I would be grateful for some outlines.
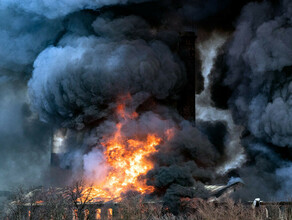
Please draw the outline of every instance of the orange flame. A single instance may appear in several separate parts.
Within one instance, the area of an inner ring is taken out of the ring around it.
[[[146,158],[151,154],[156,151],[155,147],[161,143],[162,139],[155,134],[148,134],[143,138],[138,138],[128,139],[122,135],[121,131],[123,124],[128,120],[136,119],[138,116],[137,112],[130,113],[126,111],[125,102],[132,98],[128,95],[122,99],[123,103],[117,106],[117,115],[121,118],[120,122],[116,124],[116,131],[111,138],[107,138],[101,143],[105,148],[104,157],[106,158],[106,162],[110,167],[110,168],[105,179],[92,187],[87,188],[83,194],[90,191],[90,197],[93,201],[104,200],[102,201],[115,200],[113,199],[119,200],[122,193],[132,190],[140,192],[141,194],[154,192],[154,187],[146,185],[146,180],[142,180],[140,176],[144,175],[153,168],[153,163]]]

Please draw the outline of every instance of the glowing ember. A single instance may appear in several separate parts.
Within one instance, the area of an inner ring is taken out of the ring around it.
[[[128,139],[121,134],[121,130],[125,121],[134,119],[138,117],[137,112],[130,113],[125,110],[125,104],[120,104],[117,108],[117,114],[119,117],[121,122],[116,124],[116,132],[109,138],[104,138],[101,144],[105,149],[104,154],[106,161],[110,168],[105,179],[96,185],[87,188],[84,193],[86,196],[86,192],[90,192],[90,196],[94,201],[101,200],[106,201],[115,199],[119,201],[121,194],[130,190],[137,191],[143,194],[153,192],[154,188],[151,186],[147,186],[145,180],[138,178],[142,175],[144,175],[153,168],[153,163],[146,158],[157,149],[154,147],[158,145],[163,141],[155,134],[147,134],[143,137]],[[128,95],[126,99],[130,98]]]
[[[36,201],[35,204],[42,204],[44,202],[40,200],[38,201]]]

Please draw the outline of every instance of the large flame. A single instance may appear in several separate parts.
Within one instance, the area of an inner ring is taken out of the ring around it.
[[[121,130],[124,123],[128,120],[132,120],[138,117],[138,113],[134,112],[130,113],[125,110],[125,104],[124,100],[132,98],[128,96],[122,99],[122,103],[117,106],[117,114],[121,121],[116,124],[116,132],[108,138],[107,136],[100,144],[105,148],[104,155],[107,164],[110,168],[105,179],[100,182],[96,185],[87,188],[84,195],[88,192],[90,192],[90,198],[94,201],[120,200],[121,194],[131,190],[139,192],[142,194],[153,192],[154,188],[151,186],[146,185],[146,180],[140,177],[144,175],[153,168],[153,163],[147,158],[150,154],[156,151],[155,147],[161,143],[163,139],[154,134],[147,134],[143,137],[127,138],[123,136]]]

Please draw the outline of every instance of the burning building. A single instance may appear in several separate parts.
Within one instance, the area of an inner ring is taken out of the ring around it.
[[[186,76],[186,82],[182,88],[180,88],[177,100],[175,101],[170,100],[165,102],[164,104],[171,106],[177,109],[178,113],[185,119],[195,124],[196,112],[195,106],[196,104],[196,78],[197,78],[195,66],[197,62],[195,58],[196,50],[195,44],[196,38],[195,32],[190,31],[186,32],[181,32],[178,40],[176,49],[180,58],[185,64]],[[61,128],[53,134],[52,142],[51,165],[56,166],[60,165],[59,157],[62,157],[68,150],[63,142],[66,140],[67,132],[71,132],[65,128]],[[161,101],[150,99],[147,104],[151,103],[150,108],[154,106]],[[76,139],[77,143],[78,142],[82,141],[82,135],[80,131],[77,135],[80,135]],[[118,109],[118,111],[125,110],[123,109]],[[125,116],[125,112],[121,114]],[[149,107],[146,108],[149,109]]]
[[[49,4],[42,0],[20,2],[12,0],[0,2],[0,42],[4,45],[0,53],[0,106],[0,121],[4,124],[0,134],[6,159],[1,162],[0,183],[6,186],[19,182],[37,185],[51,183],[64,186],[79,178],[83,178],[96,201],[118,201],[129,192],[141,194],[152,200],[163,200],[164,205],[175,213],[181,198],[208,198],[209,194],[205,186],[227,183],[231,177],[240,177],[245,183],[242,189],[234,193],[234,197],[240,199],[253,199],[256,192],[263,199],[269,194],[281,198],[289,192],[291,179],[289,175],[292,166],[290,150],[291,146],[291,105],[290,101],[291,83],[291,4],[288,0],[274,1],[192,1],[188,0],[178,1],[127,0],[91,1],[84,0],[72,1],[53,1]],[[47,156],[51,150],[50,164]],[[16,172],[11,176],[10,168]]]
[[[167,66],[163,67],[165,61],[172,66],[170,70],[162,70],[161,75],[165,74],[160,83],[152,82],[145,88],[148,92],[142,90],[131,93],[127,85],[125,89],[126,94],[114,96],[111,104],[103,104],[100,110],[104,111],[101,115],[93,109],[88,111],[79,120],[72,115],[71,119],[64,121],[69,127],[57,131],[53,138],[52,164],[76,171],[76,166],[80,167],[85,178],[94,185],[92,192],[93,198],[105,201],[119,199],[122,194],[130,190],[145,194],[165,193],[165,185],[176,184],[176,178],[186,178],[186,184],[192,187],[195,181],[188,171],[192,169],[204,169],[210,165],[204,162],[204,157],[208,155],[215,160],[219,155],[211,150],[213,146],[199,134],[193,126],[195,121],[196,72],[195,67],[195,43],[196,37],[194,32],[183,32],[175,43],[177,56],[170,55],[166,60],[159,57],[149,64],[139,61],[141,74],[145,71],[150,71],[154,62],[160,62],[162,66],[157,68],[170,68]],[[191,142],[181,149],[180,145],[197,137],[204,143],[201,153],[202,158],[197,158],[195,162],[193,157],[197,157],[198,149],[192,152],[194,147]],[[180,85],[162,86],[167,78],[173,79],[174,74],[180,74],[185,83]],[[186,150],[194,156],[184,156],[176,163],[166,160],[165,156],[173,159],[177,156],[173,153],[178,150]],[[160,179],[164,175],[170,175],[170,172],[184,172],[185,177],[177,177],[171,181]],[[168,49],[156,42],[151,45],[153,51],[157,47],[159,52],[165,50],[167,55]],[[147,46],[142,44],[146,52],[140,54],[139,60],[149,53],[153,56],[154,51],[147,52]],[[82,149],[69,146],[70,141],[84,145]],[[176,141],[182,132],[188,135],[184,140]],[[128,17],[126,22],[137,22],[138,18]],[[76,155],[83,159],[81,164],[76,164]],[[122,60],[123,64],[113,60],[120,65],[128,65],[129,60]],[[100,21],[104,22],[103,18],[96,20],[94,24],[99,25]],[[130,41],[125,47],[127,52],[127,47],[132,50]],[[202,177],[203,181],[210,179],[208,175]],[[170,87],[172,91],[165,93]],[[70,128],[70,124],[78,127]],[[178,65],[183,65],[181,71]],[[84,144],[84,140],[91,142]],[[32,88],[35,82],[31,81]],[[117,56],[116,52],[111,56]],[[123,22],[123,19],[116,22]],[[105,101],[109,98],[105,96]],[[46,116],[50,117],[50,113]]]
[[[153,33],[152,27],[141,18],[136,16],[127,16],[111,20],[107,15],[101,15],[91,23],[96,35],[85,36],[67,35],[55,46],[44,50],[35,61],[33,76],[29,83],[29,92],[34,110],[38,112],[42,120],[53,122],[61,127],[53,136],[52,164],[71,171],[73,179],[83,177],[90,186],[87,190],[95,201],[119,201],[124,193],[132,191],[155,198],[163,196],[166,205],[174,211],[179,197],[208,197],[203,183],[213,182],[220,174],[215,168],[229,162],[227,156],[219,152],[203,133],[194,126],[196,115],[196,45],[196,36],[194,32],[181,32],[173,42],[167,42],[161,37],[159,28]],[[125,24],[125,29],[120,30],[115,27]],[[42,65],[44,58],[49,65]],[[57,62],[66,57],[67,61]],[[40,88],[43,92],[39,93]]]
[[[156,81],[144,88],[144,80],[136,92],[131,92],[131,85],[125,86],[125,94],[114,94],[111,100],[107,96],[103,97],[104,101],[111,102],[101,106],[97,113],[94,107],[84,111],[84,115],[73,116],[63,121],[68,127],[57,131],[54,136],[52,159],[53,164],[73,171],[74,175],[81,176],[94,186],[88,188],[94,201],[119,201],[122,195],[130,191],[134,191],[144,195],[149,195],[154,198],[158,195],[163,195],[167,206],[175,209],[177,199],[181,197],[201,197],[208,198],[208,193],[203,184],[214,180],[220,173],[215,171],[215,167],[221,165],[217,162],[222,156],[208,140],[194,126],[196,111],[196,76],[195,65],[197,61],[195,56],[196,50],[195,43],[196,37],[194,32],[183,32],[176,41],[176,55],[171,55],[166,61],[158,56],[156,61],[160,63],[162,69],[165,61],[175,69],[168,70],[168,66],[161,72],[163,76],[160,83],[156,85]],[[140,69],[136,70],[140,75],[153,66],[156,67],[151,59],[150,65],[140,59],[149,53],[153,56],[153,51],[149,51],[140,55],[139,60]],[[174,74],[180,74],[184,83],[170,87],[163,86],[164,80],[168,78],[173,79]],[[127,65],[129,60],[116,61],[116,50],[108,62],[117,62],[117,65]],[[156,42],[150,47],[158,47],[159,53],[165,49],[167,54],[168,49]],[[132,51],[132,42],[129,42],[121,49],[123,53],[127,53],[129,44]],[[137,22],[137,18],[127,17],[126,22]],[[94,24],[98,25],[105,20],[97,19]],[[130,74],[128,68],[136,67],[126,66],[125,74]],[[73,143],[78,146],[72,147],[67,143]],[[155,72],[155,76],[160,81],[160,76]],[[76,164],[76,158],[83,159]],[[98,95],[103,96],[103,91],[99,91]],[[172,89],[167,93],[162,89],[167,89]],[[109,63],[111,68],[116,63]],[[147,80],[149,75],[142,76]],[[99,101],[94,94],[93,99]],[[125,75],[131,80],[132,76]],[[118,19],[117,23],[124,22]],[[88,72],[93,75],[97,72]],[[78,126],[72,128],[68,125]],[[102,78],[101,86],[104,82]],[[197,140],[200,144],[196,145]]]

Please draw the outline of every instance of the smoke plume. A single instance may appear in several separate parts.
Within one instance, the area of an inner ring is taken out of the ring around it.
[[[231,109],[235,122],[244,126],[246,136],[242,141],[245,146],[249,156],[249,163],[238,171],[243,180],[250,187],[244,190],[240,196],[245,199],[256,194],[267,200],[271,196],[285,198],[283,191],[288,192],[286,187],[290,184],[290,180],[284,178],[283,170],[289,170],[290,158],[288,157],[283,158],[284,154],[291,154],[289,149],[291,140],[290,117],[290,81],[291,52],[290,38],[291,30],[291,3],[288,1],[279,1],[279,3],[265,1],[260,3],[250,3],[244,7],[237,22],[236,29],[231,40],[225,45],[225,50],[218,60],[214,73],[217,74],[220,70],[222,75],[216,78],[216,83],[223,83],[218,88],[224,89],[230,97],[225,99]],[[278,147],[289,147],[281,149]],[[223,80],[219,78],[223,76]]]
[[[289,0],[273,1],[185,0],[181,1],[119,0],[57,0],[48,1],[40,0],[28,1],[2,0],[0,4],[0,122],[1,152],[4,156],[0,163],[0,188],[7,188],[11,183],[44,184],[48,181],[65,183],[81,176],[91,182],[99,182],[105,178],[111,168],[106,163],[104,143],[119,129],[119,134],[126,140],[134,138],[145,139],[148,134],[155,134],[163,140],[155,147],[155,151],[147,159],[153,163],[153,168],[141,178],[154,190],[150,196],[162,198],[167,206],[175,213],[180,197],[209,197],[203,185],[228,183],[229,177],[240,177],[246,186],[236,194],[236,198],[251,200],[259,196],[266,198],[283,198],[292,184],[287,174],[291,169],[291,141],[292,137],[291,106],[292,79],[291,74],[292,58],[291,33],[292,4]],[[197,34],[195,53],[197,89],[188,95],[196,98],[196,124],[184,119],[177,110],[178,101],[186,98],[181,93],[188,83],[189,72],[188,61],[180,54],[181,38],[188,30]],[[59,168],[54,169],[50,165],[53,140],[59,129],[65,130],[60,137]],[[122,103],[123,113],[117,113]]]
[[[237,87],[236,92],[232,98],[233,105],[237,112],[236,118],[245,124],[255,137],[264,139],[267,142],[280,146],[290,146],[289,124],[290,122],[289,111],[289,68],[284,68],[291,66],[292,49],[289,43],[291,31],[291,10],[292,4],[288,1],[281,1],[281,3],[275,7],[272,3],[267,2],[261,3],[251,3],[244,8],[238,23],[234,38],[229,49],[227,61],[230,68],[230,75],[226,78],[225,83],[233,88]]]

